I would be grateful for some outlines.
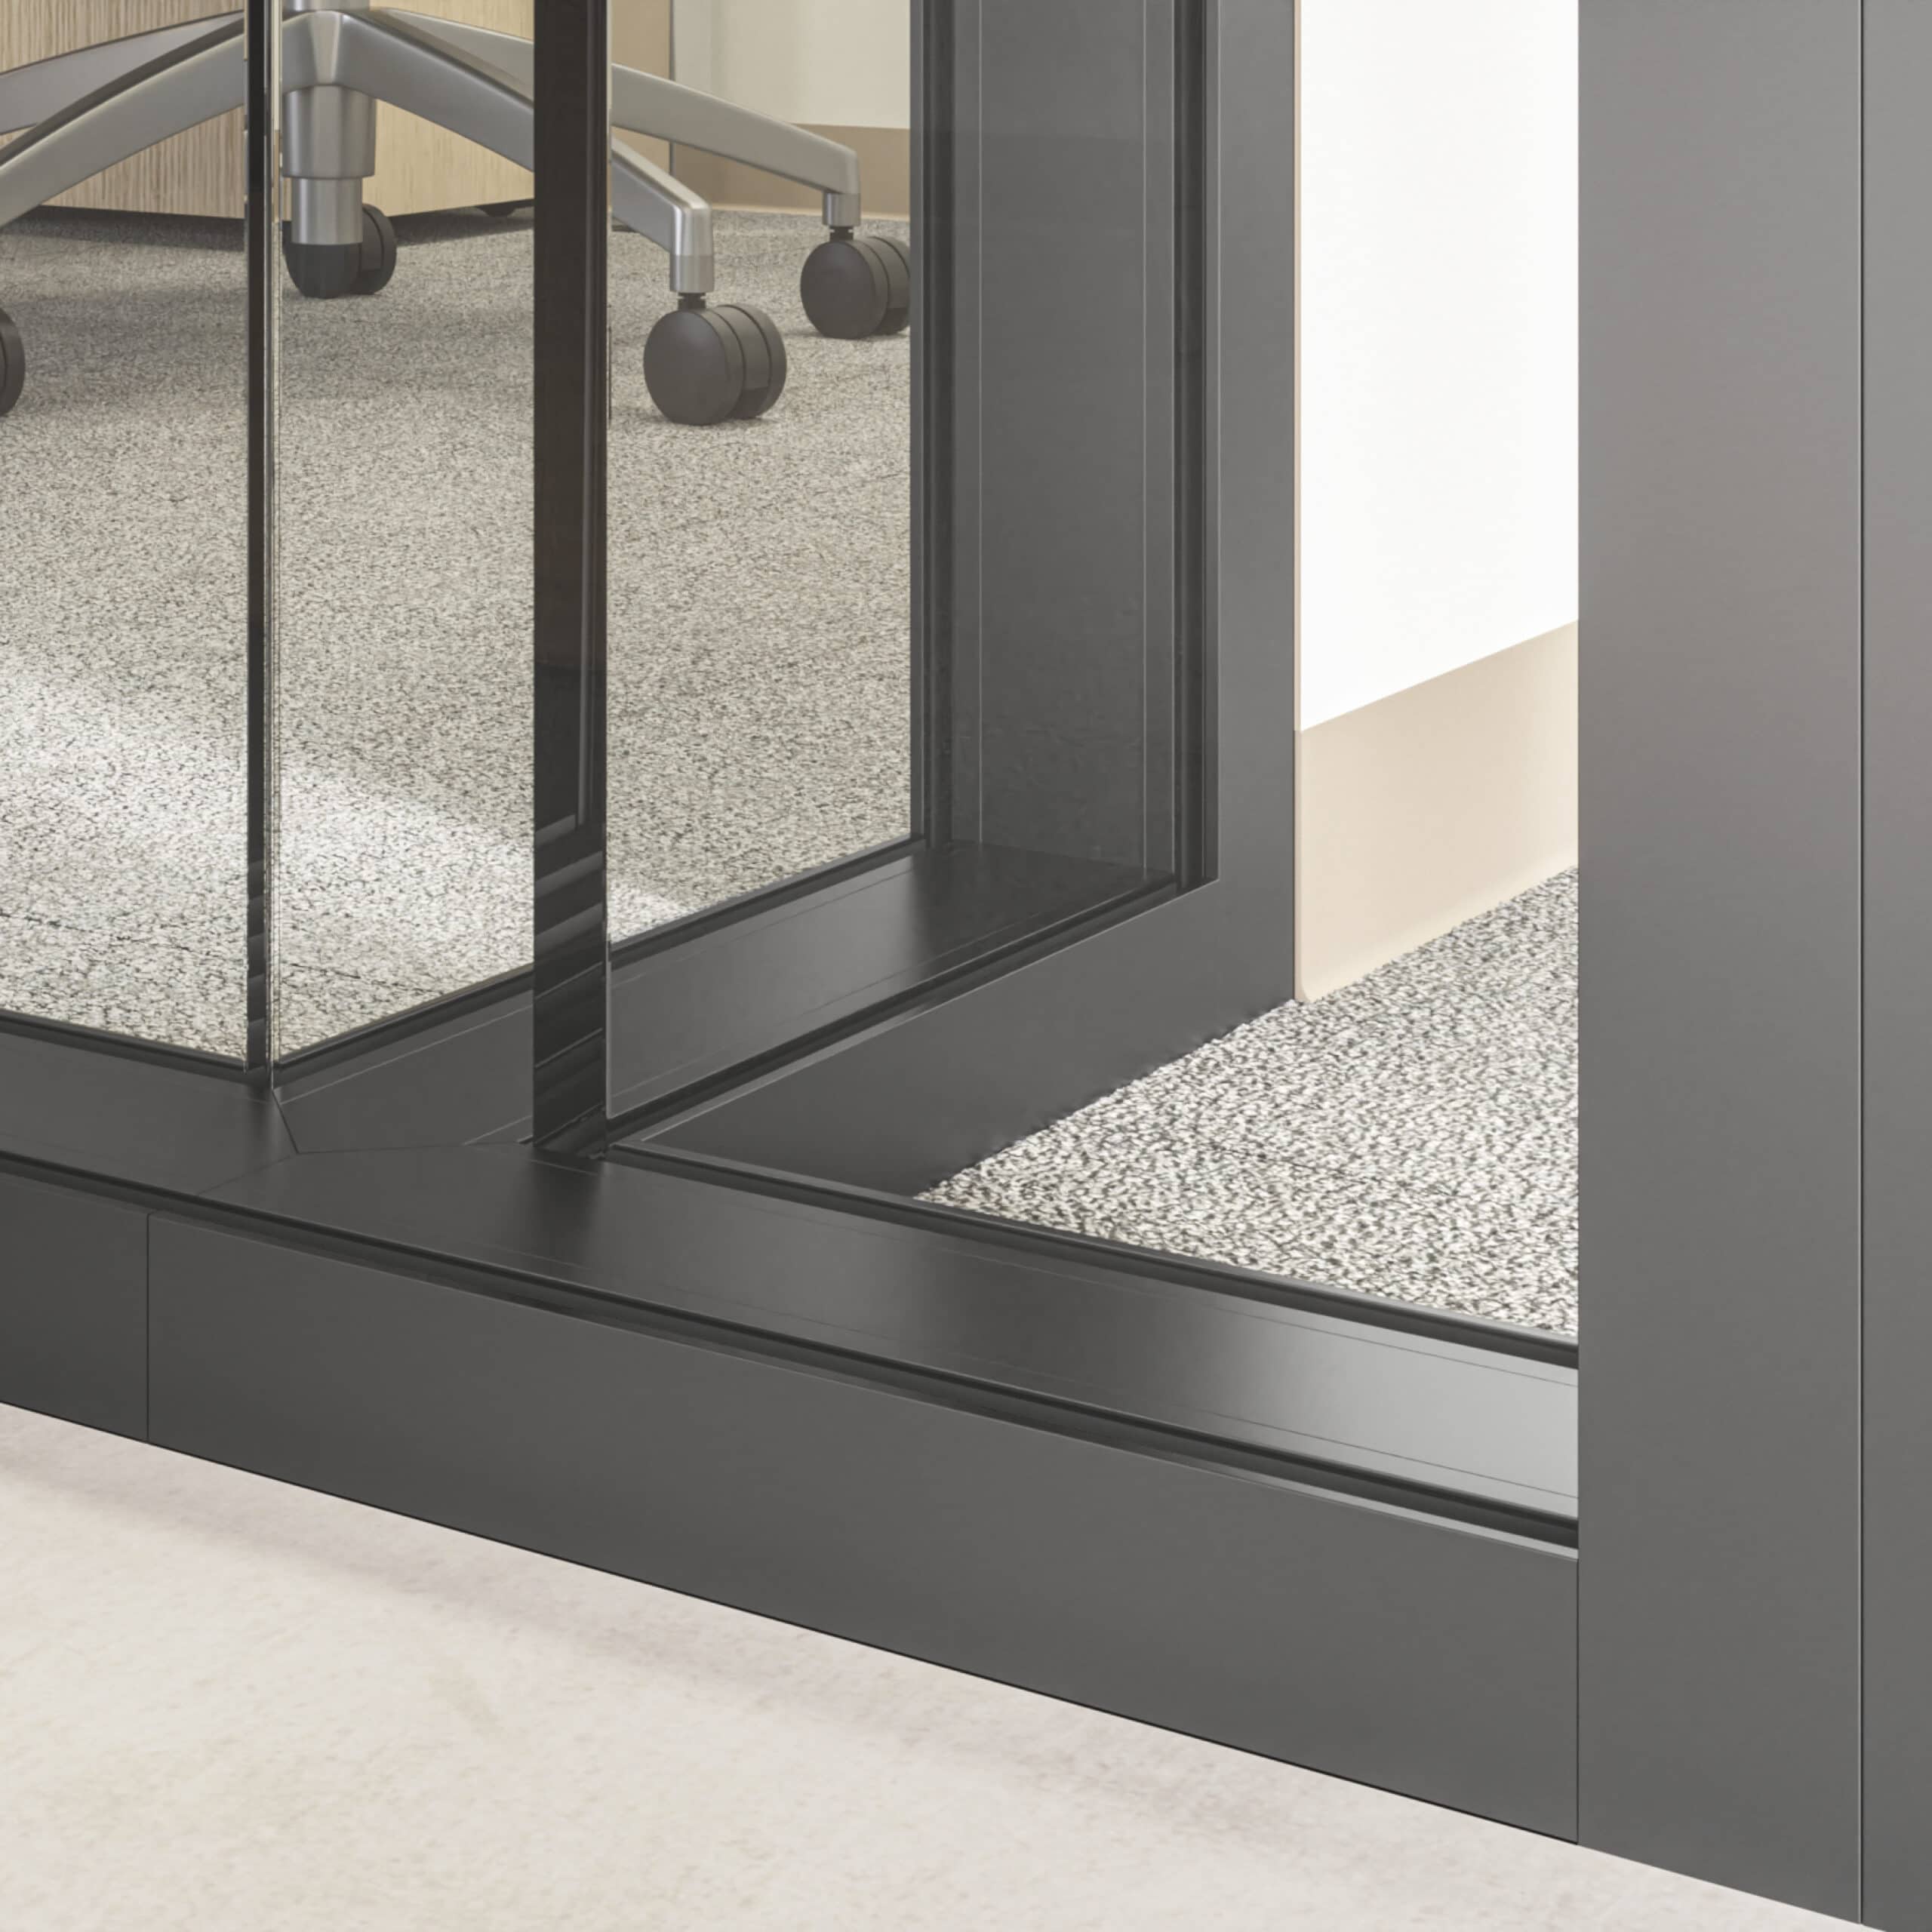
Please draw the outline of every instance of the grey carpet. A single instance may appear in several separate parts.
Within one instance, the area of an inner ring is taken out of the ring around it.
[[[964,1208],[1363,1292],[1567,1333],[1577,1328],[1577,888],[1573,872],[1556,878],[1324,999],[1273,1011],[1003,1151],[934,1191],[931,1198]]]
[[[244,272],[232,225],[45,213],[0,232],[0,298],[27,338],[31,386],[0,432],[7,535],[0,554],[0,1007],[232,1054],[243,1023]],[[531,227],[466,215],[403,221],[399,273],[378,300],[283,304],[278,954],[283,1044],[295,1048],[526,963],[530,903]],[[641,377],[644,337],[668,304],[663,255],[635,235],[613,238],[617,392],[611,440],[612,860],[616,930],[631,933],[903,835],[909,820],[909,352],[906,337],[853,344],[818,338],[798,306],[797,269],[820,230],[798,217],[723,217],[720,296],[766,307],[786,334],[792,382],[768,418],[710,430],[679,429],[656,415]]]

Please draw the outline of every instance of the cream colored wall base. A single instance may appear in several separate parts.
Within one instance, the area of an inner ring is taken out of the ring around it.
[[[1577,848],[1577,629],[1573,626],[1523,644],[1302,732],[1297,740],[1297,996],[1309,1000],[1332,992],[1575,863]]]
[[[691,188],[720,208],[784,212],[818,211],[823,198],[818,192],[695,150],[685,149],[677,157],[677,173]],[[820,125],[811,130],[854,149],[861,158],[866,214],[884,219],[909,220],[911,202],[910,134],[904,128]]]

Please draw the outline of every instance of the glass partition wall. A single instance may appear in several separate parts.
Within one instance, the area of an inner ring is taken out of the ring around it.
[[[755,1093],[687,1093],[654,1115],[648,1091],[617,1083],[632,1154],[811,1178],[890,1198],[1248,1276],[1567,1337],[1577,1328],[1577,38],[1575,8],[1309,0],[1299,11],[1298,157],[1278,157],[1283,191],[1298,180],[1300,254],[1294,291],[1253,323],[1255,360],[1235,377],[1198,366],[1221,267],[1196,157],[1213,112],[1199,9],[1095,6],[1044,20],[993,4],[926,9],[918,382],[922,864],[978,870],[1081,915],[1115,892],[1147,922],[1204,923],[1154,996],[1138,985],[1132,952],[1060,1022],[1109,1046],[1069,1057],[1021,994],[984,1033],[909,1006],[829,1062],[771,1069]],[[1266,376],[1297,394],[1298,520],[1274,534],[1293,573],[1275,608],[1244,613],[1237,664],[1201,561],[1241,504],[1218,499],[1217,469],[1241,389]],[[840,688],[831,651],[815,669],[773,658],[803,718]],[[835,547],[859,534],[831,505],[798,515]],[[688,541],[694,561],[760,541],[712,528]],[[1078,102],[1044,98],[1073,62],[1083,75]],[[961,1072],[962,1054],[1011,1063],[1005,1080]],[[1223,932],[1212,903],[1249,909]],[[788,624],[813,608],[801,578]]]
[[[275,957],[278,1054],[299,1071],[304,1053],[528,971],[531,790],[532,361],[531,106],[501,72],[528,77],[531,47],[521,35],[485,32],[477,46],[355,7],[343,10],[339,86],[294,89],[288,97],[277,486],[281,535],[276,721],[280,807]],[[460,26],[477,8],[432,4],[426,16]],[[300,18],[291,22],[288,54],[301,60]]]
[[[810,32],[734,6],[589,8],[548,56],[609,72],[608,130],[546,115],[543,43],[451,4],[406,20],[358,6],[296,10],[281,36],[281,247],[254,338],[257,491],[251,548],[248,289],[238,118],[198,126],[201,202],[149,152],[6,229],[1,285],[31,374],[4,426],[31,527],[5,553],[8,716],[32,743],[8,764],[8,1006],[230,1058],[309,1064],[480,1011],[502,1037],[500,1131],[779,1177],[1291,1281],[1565,1333],[1575,1327],[1575,38],[1570,9],[1497,8],[1478,61],[1432,15],[1312,1],[1301,16],[1300,289],[1251,323],[1258,362],[1300,389],[1300,523],[1275,537],[1300,574],[1230,651],[1212,590],[1231,395],[1204,352],[1220,286],[1207,15],[1195,0],[1089,0],[1049,16],[989,0],[892,0]],[[1431,77],[1460,58],[1494,111],[1451,115]],[[0,94],[57,122],[59,60]]]
[[[975,1212],[1565,1334],[1577,1324],[1577,17],[1574,5],[1424,6],[1403,0],[1303,0],[1300,8],[1297,709],[1278,720],[1281,758],[1297,764],[1296,998],[949,1175],[927,1198]]]
[[[1904,1922],[1921,1883],[1922,1315],[1915,1252],[1921,563],[1920,28],[1897,8],[1585,8],[1585,249],[1591,1398],[1576,1427],[1576,46],[1568,0],[860,0],[680,4],[454,0],[431,14],[251,1],[248,29],[163,23],[143,51],[32,42],[0,17],[0,730],[2,1395],[51,1413],[1469,1811],[1847,1913]]]
[[[261,691],[259,661],[251,672],[251,382],[247,196],[244,38],[239,20],[212,20],[95,47],[86,10],[10,10],[0,31],[0,1010],[241,1066],[249,1048],[250,703]]]

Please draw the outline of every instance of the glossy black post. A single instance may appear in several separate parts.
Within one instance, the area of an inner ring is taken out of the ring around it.
[[[560,0],[537,10],[534,20],[536,227],[534,1132],[538,1144],[571,1152],[595,1151],[605,1138],[609,1078],[607,813],[607,511],[610,104],[608,0]]]
[[[945,457],[955,410],[954,142],[954,0],[921,0],[912,11],[911,99],[915,104],[912,194],[917,225],[912,263],[914,303],[911,460],[915,538],[911,559],[914,638],[911,677],[912,833],[939,847],[954,838],[952,772],[955,724],[951,700],[954,585],[952,472]]]
[[[1205,0],[1177,0],[1175,10],[1174,149],[1175,514],[1174,699],[1173,868],[1179,884],[1192,889],[1213,875],[1211,682],[1208,406],[1211,220],[1208,199],[1215,135],[1210,126],[1209,42]],[[1163,801],[1149,799],[1150,812]]]
[[[274,706],[275,675],[277,358],[280,291],[279,222],[281,87],[279,0],[249,0],[247,26],[245,245],[248,278],[248,627],[246,676],[247,948],[246,1067],[252,1077],[266,1082],[273,1062],[272,906],[277,805]]]

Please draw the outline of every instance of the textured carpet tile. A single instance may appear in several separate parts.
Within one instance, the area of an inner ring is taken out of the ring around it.
[[[27,338],[31,386],[0,438],[10,514],[0,577],[0,1006],[224,1053],[240,1051],[244,1019],[245,271],[232,225],[44,212],[0,233],[0,298]],[[379,300],[283,303],[280,481],[278,989],[284,1044],[298,1048],[527,963],[530,916],[532,226],[460,214],[402,220],[398,275]],[[669,303],[663,255],[638,235],[613,236],[616,392],[611,434],[611,817],[614,928],[627,934],[904,835],[909,819],[909,338],[833,343],[811,331],[797,300],[798,269],[820,231],[807,219],[721,217],[719,296],[764,306],[785,331],[792,380],[777,410],[761,421],[692,431],[659,417],[641,380],[644,338]]]
[[[1577,1328],[1577,878],[1564,874],[1323,1000],[1281,1007],[1122,1088],[953,1178],[928,1198],[951,1205],[1315,1282],[1564,1332]]]

